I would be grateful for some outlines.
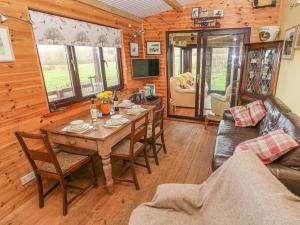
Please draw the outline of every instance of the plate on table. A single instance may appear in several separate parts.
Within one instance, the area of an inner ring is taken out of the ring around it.
[[[119,119],[111,119],[107,121],[106,122],[104,125],[104,127],[110,128],[114,128],[119,127],[124,124],[129,122],[129,120],[125,117],[123,116]]]
[[[124,108],[131,108],[134,104],[135,106],[135,104],[131,102],[129,103],[123,103],[123,102],[119,104],[119,107]]]
[[[132,108],[127,110],[127,114],[130,115],[137,115],[141,113],[146,111],[146,109],[144,108],[139,107],[141,108]]]
[[[91,124],[85,123],[80,126],[81,127],[77,126],[75,127],[71,125],[66,126],[66,127],[62,130],[67,132],[81,134],[90,130],[93,129],[93,126],[89,125]]]

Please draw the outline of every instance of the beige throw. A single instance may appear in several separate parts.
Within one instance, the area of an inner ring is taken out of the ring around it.
[[[237,153],[233,156],[214,173],[202,185],[186,184],[167,184],[159,185],[156,193],[151,202],[144,203],[136,208],[132,213],[129,223],[131,225],[300,225],[300,199],[288,191],[285,186],[280,183],[261,162],[254,153],[247,151],[243,151]]]

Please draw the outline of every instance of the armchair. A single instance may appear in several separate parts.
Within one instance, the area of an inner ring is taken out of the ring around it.
[[[230,107],[230,99],[232,92],[232,87],[230,84],[227,88],[224,96],[219,94],[215,93],[210,94],[211,98],[211,105],[212,111],[215,115],[222,116],[225,109],[231,108]]]

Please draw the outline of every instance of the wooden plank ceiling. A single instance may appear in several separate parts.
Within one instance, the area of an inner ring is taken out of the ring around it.
[[[132,14],[141,18],[146,17],[153,15],[158,14],[162,12],[174,9],[179,12],[182,12],[182,5],[198,2],[200,0],[125,0],[127,1],[121,0],[96,0],[98,1],[105,4],[126,12]]]

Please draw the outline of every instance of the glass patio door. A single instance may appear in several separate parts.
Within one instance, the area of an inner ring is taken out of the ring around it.
[[[237,94],[242,65],[243,47],[244,43],[248,43],[250,34],[249,29],[231,29],[211,30],[172,32],[167,32],[168,44],[167,60],[168,70],[168,115],[173,117],[201,119],[208,114],[218,114],[226,108],[236,104],[237,98]],[[192,80],[186,84],[183,78],[187,78],[187,74],[192,77]]]

